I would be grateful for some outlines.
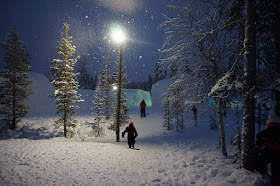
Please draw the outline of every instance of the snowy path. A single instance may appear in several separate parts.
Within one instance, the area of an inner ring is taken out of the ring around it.
[[[223,158],[218,149],[213,137],[208,139],[208,135],[202,135],[198,137],[197,133],[205,134],[202,129],[194,128],[189,128],[189,131],[182,133],[172,133],[163,135],[161,127],[161,116],[148,114],[147,118],[141,118],[136,114],[130,119],[134,121],[139,134],[137,141],[137,147],[141,149],[139,151],[128,149],[125,138],[119,143],[114,142],[115,136],[112,136],[112,142],[110,143],[100,140],[100,142],[76,142],[62,138],[56,138],[36,140],[22,139],[12,139],[0,140],[0,185],[71,185],[196,185],[200,186],[207,185],[222,185],[226,186],[235,185],[246,185],[250,186],[255,185],[260,185],[260,178],[254,174],[242,169],[235,169],[231,163],[232,158]]]

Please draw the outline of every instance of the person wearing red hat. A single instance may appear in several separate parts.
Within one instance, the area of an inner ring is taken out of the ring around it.
[[[258,151],[259,149],[259,153],[257,159],[257,160],[261,165],[260,171],[258,170],[263,175],[267,174],[267,163],[271,163],[272,185],[275,186],[280,186],[280,119],[278,116],[272,115],[274,116],[269,116],[269,117],[266,123],[267,129],[264,130],[257,134],[257,138],[256,145]]]
[[[127,126],[124,132],[122,132],[122,137],[124,138],[125,133],[129,133],[128,134],[127,138],[129,147],[130,148],[134,149],[135,141],[135,139],[138,135],[136,130],[134,126],[134,124],[131,120],[129,123],[129,124],[128,128]]]

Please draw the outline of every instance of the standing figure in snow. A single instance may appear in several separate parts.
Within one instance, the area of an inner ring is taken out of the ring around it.
[[[140,102],[141,112],[141,117],[145,117],[146,113],[145,115],[145,110],[146,104],[144,100],[142,100],[141,104]]]
[[[271,163],[272,185],[275,186],[280,186],[280,118],[277,116],[269,116],[269,117],[266,124],[267,128],[267,129],[264,130],[257,134],[257,138],[256,145],[258,153],[257,156],[257,162],[259,166],[257,171],[259,171],[262,175],[267,174],[267,163]]]
[[[194,105],[192,109],[193,113],[194,125],[197,126],[197,115],[198,111],[196,107]]]
[[[135,124],[131,121],[130,120],[129,124],[128,128],[127,126],[124,132],[122,132],[122,137],[124,138],[125,133],[127,132],[128,134],[128,136],[127,136],[129,148],[130,148],[134,149],[135,141],[135,139],[138,135],[136,130],[133,124]]]

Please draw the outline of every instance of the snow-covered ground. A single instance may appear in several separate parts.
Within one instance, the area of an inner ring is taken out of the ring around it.
[[[198,127],[192,127],[192,120],[187,120],[184,132],[165,132],[162,127],[162,114],[156,101],[169,81],[163,81],[152,91],[153,107],[146,108],[147,118],[141,118],[139,107],[131,107],[129,112],[130,120],[134,122],[139,135],[136,140],[136,147],[141,150],[128,149],[125,137],[118,143],[114,141],[116,137],[113,131],[106,130],[110,123],[102,120],[101,126],[105,129],[102,137],[95,137],[90,126],[95,118],[85,109],[76,116],[80,124],[77,130],[79,135],[74,139],[66,139],[61,136],[61,131],[54,131],[53,124],[58,117],[46,112],[39,113],[40,108],[36,107],[36,111],[32,112],[20,122],[16,132],[8,132],[0,136],[0,185],[29,185],[33,186],[42,185],[138,185],[194,185],[201,186],[205,185],[222,186],[228,186],[232,185],[245,186],[262,185],[261,176],[243,169],[237,169],[233,163],[233,146],[227,145],[229,157],[223,157],[218,146],[218,131],[209,131],[207,115],[199,115]],[[50,106],[44,110],[52,111]],[[93,94],[88,91],[88,95]]]

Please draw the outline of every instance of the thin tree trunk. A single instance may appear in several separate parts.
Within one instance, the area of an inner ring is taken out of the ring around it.
[[[177,132],[179,132],[179,127],[178,114],[176,114],[176,118],[177,128]]]
[[[176,105],[177,109],[176,107],[177,112],[176,114],[176,118],[177,122],[176,120],[177,124],[177,132],[179,132],[179,118],[178,109],[178,105],[179,105],[177,101],[177,105],[176,103],[177,107]]]
[[[67,114],[65,106],[64,107],[64,120],[63,118],[64,122],[64,137],[67,137],[67,130],[66,126],[67,122]]]
[[[118,83],[117,100],[117,105],[116,122],[116,142],[119,142],[120,140],[120,118],[121,96],[121,84],[122,68],[122,46],[120,46],[119,53],[118,76]]]
[[[225,137],[224,125],[223,120],[222,106],[223,102],[222,98],[218,98],[217,110],[219,121],[220,137],[220,141],[222,153],[225,156],[227,156],[226,144]]]
[[[68,90],[67,85],[64,90],[65,91],[64,94],[64,120],[63,118],[64,122],[64,136],[66,139],[67,135],[67,99],[68,101],[67,96],[67,94]],[[65,72],[64,75],[64,81],[67,81],[65,76]]]
[[[258,127],[258,132],[260,132],[261,128],[260,130],[261,126],[261,109],[260,102],[257,107],[258,111],[258,115],[257,113],[258,117],[257,119]]]
[[[254,171],[255,155],[254,145],[255,131],[255,97],[254,99],[255,91],[256,67],[256,19],[255,21],[256,7],[255,9],[256,0],[246,0],[245,3],[246,14],[245,33],[245,39],[244,43],[245,49],[244,59],[245,57],[244,72],[244,101],[243,118],[242,141],[242,155],[241,159],[242,163],[242,167],[246,168],[247,170]]]
[[[16,73],[17,72],[13,71],[13,109],[12,107],[13,111],[12,122],[11,130],[14,130],[16,125],[16,81],[15,83],[16,79],[15,81],[16,77]]]
[[[106,120],[110,119],[109,118],[109,101],[108,103],[109,97],[109,92],[110,91],[106,90],[106,94],[108,101],[107,99],[105,104],[106,110]]]
[[[274,46],[275,48],[275,59],[274,64],[275,70],[280,76],[280,31],[279,33],[280,27],[280,14],[279,7],[280,9],[280,4],[279,0],[273,0],[273,4],[275,8],[274,23],[273,28],[274,26],[273,32],[275,44]],[[275,110],[275,114],[279,116],[280,116],[280,92],[279,90],[275,90],[275,103],[276,101]]]

